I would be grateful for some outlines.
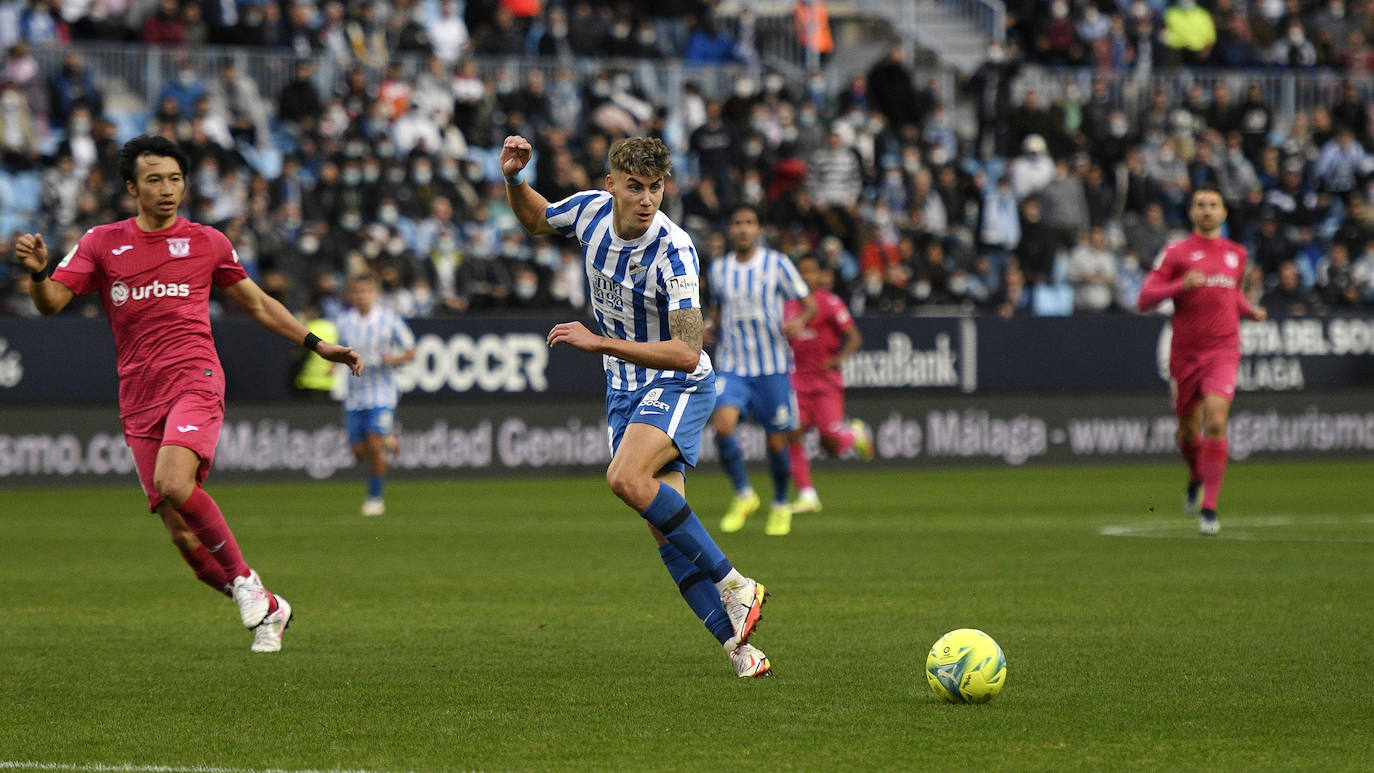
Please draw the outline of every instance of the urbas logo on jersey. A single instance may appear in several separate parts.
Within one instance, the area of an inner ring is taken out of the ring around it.
[[[110,288],[110,294],[113,305],[120,306],[130,300],[145,300],[149,298],[176,297],[189,297],[191,293],[190,285],[186,283],[164,283],[154,280],[153,282],[133,288],[121,281],[114,282]]]
[[[1207,275],[1205,281],[1205,285],[1209,287],[1235,288],[1237,284],[1235,278],[1224,274],[1216,274],[1214,275]]]

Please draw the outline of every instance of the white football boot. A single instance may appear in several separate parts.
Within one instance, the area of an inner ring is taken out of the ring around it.
[[[268,591],[264,587],[255,571],[250,570],[250,575],[235,578],[231,588],[231,595],[240,608],[241,619],[245,627],[251,629],[260,625],[268,615],[269,601]]]
[[[743,581],[725,589],[721,596],[722,604],[732,624],[735,634],[732,640],[741,645],[747,642],[761,619],[763,605],[766,603],[769,593],[765,587],[751,579],[745,577]]]
[[[292,606],[282,596],[275,596],[278,606],[277,610],[266,617],[254,630],[254,640],[250,651],[264,653],[277,652],[281,650],[284,631],[288,628],[293,618]]]
[[[763,652],[749,644],[741,644],[728,651],[729,657],[737,675],[742,678],[761,677],[771,675],[771,663]]]
[[[367,498],[363,504],[361,510],[363,516],[371,517],[380,516],[385,514],[385,506],[384,501],[380,498]]]

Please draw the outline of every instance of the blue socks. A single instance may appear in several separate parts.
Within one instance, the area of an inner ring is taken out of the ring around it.
[[[367,485],[367,494],[368,498],[381,498],[383,493],[384,480],[383,476],[369,475]]]
[[[733,626],[723,608],[720,595],[714,583],[679,551],[673,544],[659,546],[660,556],[686,602],[711,633],[723,644],[734,635]]]
[[[717,434],[715,438],[719,458],[727,473],[737,493],[747,491],[750,487],[742,452],[737,441],[732,434],[725,436]]]
[[[642,517],[659,530],[670,543],[692,564],[714,582],[724,578],[733,568],[680,493],[661,481],[659,491],[649,508],[641,513]]]
[[[787,504],[791,482],[790,463],[790,457],[785,446],[780,452],[768,451],[768,457],[769,467],[774,489],[774,504]]]

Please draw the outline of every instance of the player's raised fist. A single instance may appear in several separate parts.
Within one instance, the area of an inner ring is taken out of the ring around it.
[[[19,234],[15,242],[15,254],[18,262],[31,272],[38,272],[46,269],[48,258],[48,251],[41,234]]]
[[[513,135],[505,138],[500,156],[500,163],[503,174],[508,177],[514,176],[526,167],[532,156],[532,146],[524,137]]]

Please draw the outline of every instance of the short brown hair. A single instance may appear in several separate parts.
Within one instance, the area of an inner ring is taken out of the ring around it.
[[[636,176],[654,179],[671,174],[672,159],[670,151],[661,139],[646,137],[630,137],[619,140],[612,145],[609,154],[609,165],[612,172],[617,171]]]

